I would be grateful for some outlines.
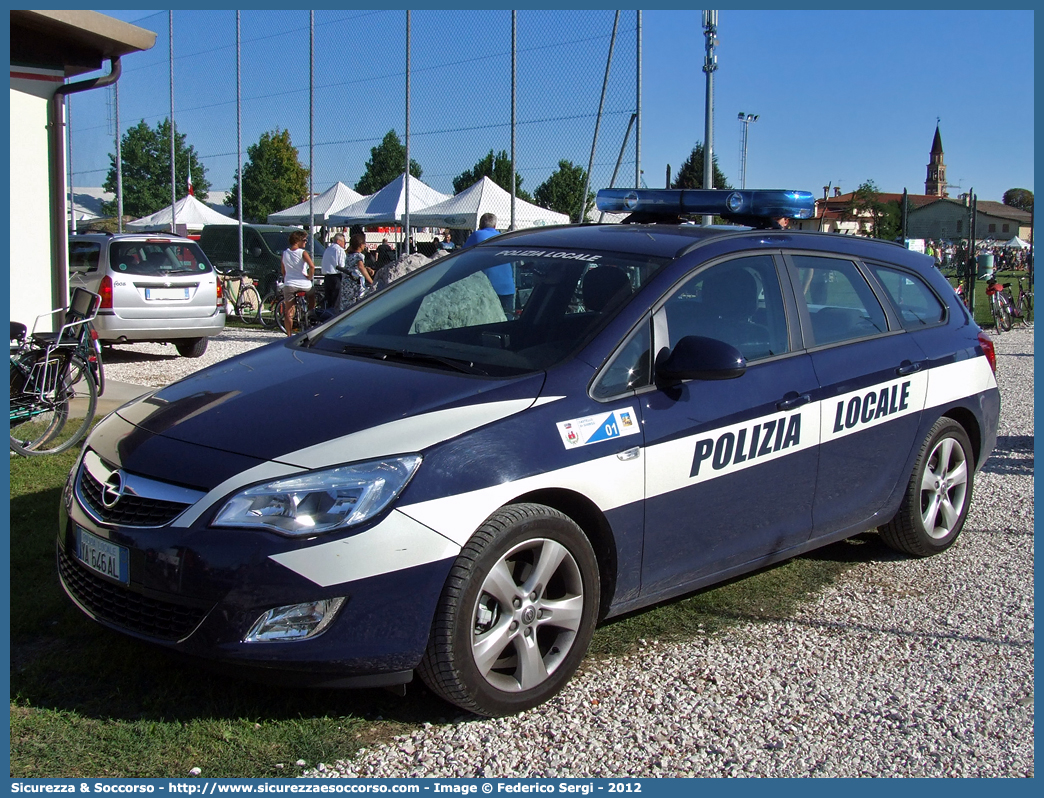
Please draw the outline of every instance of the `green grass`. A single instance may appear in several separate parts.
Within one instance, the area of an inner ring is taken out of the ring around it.
[[[327,691],[262,686],[210,671],[201,664],[106,630],[88,620],[62,595],[56,574],[55,541],[60,493],[76,454],[11,460],[11,776],[16,777],[182,777],[194,766],[210,777],[274,777],[298,774],[297,759],[311,765],[351,756],[358,748],[409,730],[426,721],[441,722],[461,715],[415,682],[404,699],[381,690]],[[811,593],[822,588],[853,563],[889,555],[874,535],[832,546],[741,580],[602,625],[596,634],[591,656],[610,657],[635,649],[641,639],[678,639],[712,633],[732,623],[786,616]]]
[[[995,328],[995,323],[989,307],[989,301],[986,293],[987,285],[985,280],[977,278],[975,282],[974,305],[974,319],[979,326],[985,328]],[[1012,285],[1012,296],[1016,298],[1018,290],[1017,278],[1021,277],[1026,291],[1032,290],[1027,280],[1027,272],[1023,271],[997,272],[997,281],[1003,283],[1009,281]],[[959,280],[951,271],[944,272],[952,286],[956,286]],[[1012,321],[1016,328],[1021,322],[1017,319]],[[1033,312],[1029,313],[1028,321],[1033,321]]]

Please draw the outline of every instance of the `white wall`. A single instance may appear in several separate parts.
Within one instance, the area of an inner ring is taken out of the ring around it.
[[[9,235],[10,247],[10,318],[25,323],[31,329],[37,316],[52,311],[52,257],[49,166],[48,151],[48,102],[61,81],[46,78],[50,75],[39,70],[30,70],[39,73],[43,79],[24,79],[11,76],[10,134],[10,168],[11,194]]]

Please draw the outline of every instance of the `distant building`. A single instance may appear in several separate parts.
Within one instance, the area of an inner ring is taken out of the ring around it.
[[[944,154],[938,122],[930,152],[930,160],[927,166],[927,175],[925,185],[925,195],[931,195],[944,198],[948,197],[946,178],[946,167],[943,161]]]
[[[852,204],[855,196],[854,192],[841,194],[839,188],[835,187],[833,196],[827,196],[828,189],[824,187],[824,196],[816,201],[814,217],[810,219],[792,221],[790,226],[795,229],[799,229],[858,235],[868,235],[873,222],[868,215],[860,215],[852,210]],[[912,210],[935,202],[940,198],[936,196],[908,194],[908,207]],[[878,200],[883,203],[895,202],[901,205],[903,195],[899,193],[878,193]]]
[[[911,209],[908,215],[908,238],[946,240],[969,238],[969,209],[965,201],[941,198],[928,205]],[[1032,241],[1031,213],[995,201],[978,200],[975,227],[976,240],[995,240],[999,242],[1007,241],[1016,236],[1025,241]]]

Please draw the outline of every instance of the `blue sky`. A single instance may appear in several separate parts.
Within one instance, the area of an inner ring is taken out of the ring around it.
[[[760,115],[749,131],[746,186],[807,189],[819,195],[828,183],[847,192],[870,179],[883,191],[922,193],[932,137],[939,117],[951,195],[973,188],[981,199],[998,200],[1012,186],[1033,189],[1034,153],[1033,15],[1031,11],[827,11],[723,10],[719,13],[714,138],[719,165],[734,186],[740,183],[740,111]],[[489,150],[511,147],[505,122],[509,117],[507,11],[413,12],[412,156],[421,162],[426,183],[449,194],[452,179]],[[316,118],[315,188],[320,191],[338,179],[354,185],[376,139],[393,126],[402,135],[402,10],[323,12],[324,45],[315,62],[319,99]],[[519,161],[525,189],[533,190],[564,156],[587,167],[613,14],[571,11],[544,20],[540,33],[520,11],[518,119],[530,121],[519,133]],[[668,163],[675,173],[704,132],[704,46],[700,10],[646,10],[643,14],[642,168],[647,185],[662,187]],[[233,12],[175,12],[175,115],[178,128],[205,159],[212,186],[227,188],[235,163]],[[244,149],[266,129],[286,126],[307,161],[307,12],[243,12],[244,95],[256,98],[244,108]],[[159,33],[154,51],[125,58],[120,99],[122,129],[144,117],[151,125],[169,113],[167,15],[144,11],[104,11]],[[633,107],[634,13],[622,14],[606,117],[600,130],[594,182],[607,185]],[[100,186],[113,148],[103,91],[76,95],[73,117],[75,184]],[[634,153],[629,144],[619,184],[633,183]],[[330,48],[330,34],[342,26],[345,45]]]

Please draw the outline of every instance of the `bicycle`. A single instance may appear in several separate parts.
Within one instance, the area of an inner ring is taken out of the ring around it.
[[[309,325],[309,313],[307,297],[307,291],[300,290],[295,292],[293,299],[291,326],[294,329],[287,331],[285,314],[286,308],[286,300],[280,297],[273,310],[275,322],[282,333],[304,332]]]
[[[1032,326],[1033,300],[1033,290],[1026,291],[1023,284],[1025,278],[1015,277],[1018,284],[1018,297],[1014,297],[1011,289],[1012,283],[1002,283],[1002,297],[1009,307],[1011,316],[1013,320],[1017,319],[1026,327]]]
[[[1004,294],[1004,287],[995,280],[995,273],[990,273],[986,278],[987,285],[986,292],[989,303],[990,310],[998,330],[1006,332],[1012,329],[1012,319],[1011,306]]]
[[[238,270],[234,271],[230,270],[223,273],[218,272],[220,280],[219,288],[221,292],[220,296],[224,297],[229,308],[229,312],[236,315],[240,321],[247,323],[259,323],[262,304],[260,293],[245,272]]]
[[[10,447],[15,454],[30,456],[58,453],[70,449],[84,438],[94,419],[98,398],[105,383],[97,336],[91,324],[101,303],[100,296],[79,288],[74,293],[65,322],[56,333],[35,332],[40,320],[56,313],[61,309],[39,316],[27,341],[25,324],[11,322]]]

